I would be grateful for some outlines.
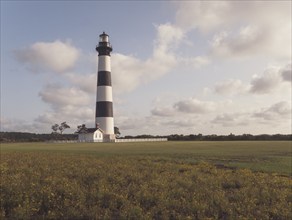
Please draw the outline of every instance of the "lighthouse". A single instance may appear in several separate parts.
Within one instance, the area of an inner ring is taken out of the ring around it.
[[[95,119],[96,127],[103,131],[103,137],[104,141],[111,141],[115,139],[114,129],[113,106],[112,90],[111,75],[111,58],[110,54],[112,50],[111,45],[109,41],[109,37],[104,31],[100,36],[98,45],[96,46],[96,50],[98,53],[98,64],[97,83],[96,106],[96,117]]]

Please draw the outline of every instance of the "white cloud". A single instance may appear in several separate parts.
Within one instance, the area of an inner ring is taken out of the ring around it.
[[[63,87],[59,85],[49,84],[42,90],[39,94],[42,100],[50,105],[51,105],[52,109],[41,114],[34,120],[34,124],[40,125],[40,127],[46,128],[47,131],[53,123],[60,123],[66,121],[71,127],[70,131],[73,132],[76,130],[77,125],[86,123],[88,127],[94,126],[94,118],[95,104],[94,97],[80,89],[72,86],[70,87]]]
[[[150,116],[139,116],[141,117],[135,116],[121,116],[116,119],[115,120],[115,124],[119,127],[121,131],[132,131],[136,133],[138,129],[139,133],[137,134],[147,133],[151,133],[153,134],[158,127],[159,129],[160,123],[160,122],[157,118]]]
[[[186,113],[201,114],[207,113],[212,111],[215,110],[215,103],[206,101],[200,101],[200,100],[193,98],[191,98],[189,99],[177,102],[174,105],[174,107],[177,111]]]
[[[263,120],[270,120],[274,121],[277,120],[290,119],[290,124],[291,122],[291,114],[292,110],[291,107],[291,103],[285,102],[286,101],[283,101],[276,103],[267,108],[263,108],[260,110],[256,111],[253,115],[253,117],[265,119]]]
[[[179,132],[179,129],[188,129],[193,128],[202,124],[201,123],[197,118],[181,118],[179,119],[172,119],[165,121],[164,120],[161,124],[165,126],[176,128],[178,131],[176,132]]]
[[[292,64],[289,64],[287,65],[283,68],[280,70],[280,74],[281,74],[283,80],[288,82],[292,82],[292,73],[291,68],[292,70]]]
[[[44,71],[51,71],[59,73],[65,72],[73,68],[77,61],[80,53],[77,49],[68,42],[64,42],[57,40],[53,42],[39,42],[35,43],[27,48],[16,50],[15,49],[14,54],[17,60],[22,63],[27,64],[28,68],[32,71],[38,73]]]
[[[176,47],[180,44],[184,36],[183,32],[176,27],[169,24],[164,24],[156,26],[157,32],[157,36],[154,42],[153,53],[151,57],[146,60],[141,60],[133,56],[129,55],[125,55],[118,53],[112,53],[112,71],[113,85],[115,88],[115,93],[119,94],[132,91],[138,86],[149,82],[157,79],[170,72],[178,63],[174,52]]]
[[[39,95],[43,101],[52,105],[54,109],[59,109],[60,107],[67,106],[87,106],[93,103],[91,97],[86,93],[78,88],[72,87],[67,88],[59,85],[53,84],[48,84],[43,90],[39,92]]]
[[[214,88],[214,92],[218,94],[225,95],[236,95],[243,94],[248,95],[248,93],[259,94],[270,94],[275,93],[277,89],[279,93],[286,90],[280,90],[282,86],[284,88],[288,86],[284,82],[291,82],[291,64],[283,66],[273,66],[269,67],[260,75],[254,75],[249,83],[245,83],[238,79],[230,79],[220,82],[215,83]]]
[[[291,124],[291,104],[285,101],[281,101],[273,104],[270,107],[262,108],[255,110],[250,110],[243,112],[228,112],[217,115],[210,123],[215,124],[225,127],[232,127],[234,128],[239,127],[254,126],[260,128],[259,124],[264,124],[267,126],[273,126],[277,131],[277,128],[287,124]],[[266,129],[268,127],[262,127],[262,129]],[[252,130],[252,127],[248,127],[248,128]]]
[[[52,106],[52,109],[38,115],[34,120],[34,125],[37,125],[44,130],[50,131],[51,125],[65,121],[68,123],[71,128],[67,131],[72,132],[76,131],[77,125],[85,124],[89,127],[94,126],[94,115],[95,111],[94,100],[90,101],[90,103],[80,105],[79,98],[75,99],[70,102],[62,102],[61,99],[55,100],[50,99],[51,96],[48,96],[46,102]],[[71,98],[74,96],[75,90],[67,97]],[[62,92],[60,89],[58,92]]]
[[[76,73],[66,73],[65,76],[72,84],[80,89],[85,92],[89,94],[95,94],[97,87],[97,73],[87,74],[81,74],[83,75]]]
[[[229,2],[221,1],[210,2],[202,1],[183,1],[175,4],[179,7],[176,14],[176,22],[178,26],[182,27],[187,30],[190,30],[196,28],[203,32],[207,32],[218,28],[218,27],[231,22],[229,19],[226,19],[226,16],[231,14],[232,10],[230,6]]]
[[[172,106],[167,106],[161,107],[159,106],[155,107],[151,110],[151,114],[154,116],[160,116],[164,117],[173,116],[177,116],[181,114],[181,113],[196,114],[202,114],[209,113],[215,110],[216,107],[219,107],[219,105],[213,102],[207,101],[202,101],[195,98],[188,98],[190,99],[186,99],[178,101],[172,104]]]
[[[47,131],[47,128],[44,129],[44,128],[37,123],[32,123],[25,120],[17,119],[5,118],[1,117],[0,120],[0,125],[1,131],[14,132],[30,132],[30,133],[34,132],[39,133],[43,133]]]
[[[193,68],[198,69],[209,64],[210,62],[210,58],[206,56],[198,56],[194,57],[182,57],[178,58],[181,68],[183,68],[185,66]]]
[[[174,3],[177,7],[176,20],[176,25],[186,31],[190,31],[196,29],[208,37],[213,35],[213,39],[211,42],[211,50],[213,54],[220,57],[235,58],[243,57],[248,58],[259,55],[263,56],[272,55],[281,58],[291,59],[291,1],[199,1],[181,1]]]
[[[113,86],[115,89],[115,93],[120,94],[129,92],[133,90],[139,85],[146,82],[147,77],[147,73],[148,71],[144,68],[142,68],[146,65],[140,60],[139,59],[132,56],[128,56],[121,54],[117,53],[113,53],[112,56],[112,80]]]
[[[224,95],[228,95],[243,94],[247,92],[248,88],[249,87],[242,82],[243,81],[232,79],[230,79],[223,82],[219,82],[215,84],[215,86],[214,91],[219,94]]]
[[[216,124],[222,125],[224,127],[244,126],[250,125],[249,124],[250,122],[248,114],[244,113],[222,113],[224,114],[217,115],[211,122],[211,123]]]
[[[167,24],[156,25],[157,33],[157,37],[154,43],[155,43],[154,52],[154,57],[159,57],[159,55],[164,55],[168,52],[178,47],[185,36],[184,32],[178,27],[169,23],[165,23]]]
[[[235,55],[238,56],[247,56],[258,54],[263,54],[264,45],[267,45],[265,35],[268,35],[263,30],[259,30],[259,28],[254,26],[248,25],[239,29],[237,33],[232,33],[222,32],[215,35],[211,43],[211,49],[213,54],[217,56],[224,57],[231,57]]]
[[[276,68],[270,68],[266,70],[265,71],[262,76],[255,75],[252,80],[251,83],[250,93],[263,94],[269,93],[272,91],[281,83],[281,77],[279,74],[279,70]]]
[[[48,126],[53,124],[54,123],[59,123],[65,121],[72,127],[76,128],[77,125],[83,123],[87,123],[91,125],[94,125],[94,110],[88,106],[82,106],[84,107],[77,106],[73,106],[70,105],[66,106],[60,106],[58,110],[59,111],[48,111],[40,115],[35,119],[35,123],[39,123],[45,126]]]
[[[165,117],[174,116],[176,113],[175,109],[171,107],[155,107],[155,108],[151,110],[151,114],[155,116],[160,116]]]

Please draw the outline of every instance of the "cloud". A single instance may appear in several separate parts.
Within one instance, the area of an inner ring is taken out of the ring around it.
[[[191,128],[197,126],[201,124],[199,120],[196,118],[197,119],[189,118],[182,118],[178,119],[168,120],[161,123],[161,124],[169,127],[173,127],[177,129],[181,128],[188,129],[186,128]]]
[[[87,76],[80,76],[72,74],[65,74],[66,79],[70,78],[73,85],[66,86],[58,84],[47,84],[39,93],[39,95],[43,101],[51,106],[51,109],[41,114],[35,118],[34,123],[44,128],[47,127],[46,130],[50,129],[50,126],[55,123],[59,123],[65,121],[69,124],[71,128],[67,131],[74,132],[76,129],[77,125],[85,124],[89,127],[94,126],[95,110],[96,79],[91,82],[94,86],[95,90],[92,94],[91,89],[86,88],[87,83],[90,84],[87,80],[81,80]],[[83,83],[77,83],[78,80]]]
[[[255,75],[252,80],[251,83],[250,93],[260,94],[264,94],[269,93],[275,89],[280,84],[282,80],[280,75],[279,74],[279,70],[276,68],[270,68],[266,70],[265,70],[262,76]]]
[[[77,125],[84,124],[86,124],[88,128],[89,127],[94,126],[94,113],[95,109],[94,108],[94,104],[91,105],[89,104],[83,106],[71,104],[57,104],[53,102],[54,103],[50,103],[53,107],[52,109],[45,112],[41,114],[35,118],[33,124],[36,125],[46,131],[50,131],[51,125],[65,121],[68,123],[71,128],[67,131],[72,133],[76,131]]]
[[[133,90],[139,86],[141,84],[146,82],[147,77],[147,73],[148,71],[144,68],[142,68],[146,65],[139,59],[132,56],[129,56],[117,53],[113,53],[112,56],[112,80],[113,86],[115,89],[115,93],[119,94],[123,93],[127,93]],[[145,75],[145,77],[142,76]]]
[[[185,35],[182,29],[176,26],[169,23],[165,23],[167,24],[156,25],[157,33],[157,37],[154,43],[155,43],[154,48],[154,57],[159,57],[159,55],[165,55],[165,53],[177,48],[180,44],[183,39],[184,41]]]
[[[291,70],[292,64],[289,64],[287,65],[283,68],[280,70],[280,75],[281,75],[283,80],[288,82],[292,82],[292,72]]]
[[[227,126],[233,125],[233,124],[235,120],[235,119],[234,115],[230,114],[224,114],[220,115],[216,116],[216,117],[213,121],[212,119],[212,123],[221,124],[226,125],[224,126],[229,125]]]
[[[64,42],[57,40],[53,42],[39,42],[35,43],[27,48],[17,50],[13,51],[15,56],[18,61],[27,65],[30,70],[36,73],[47,71],[52,71],[58,73],[62,73],[67,71],[73,68],[77,61],[79,57],[80,52],[73,46],[68,42]]]
[[[250,23],[266,25],[281,25],[291,22],[288,20],[291,15],[291,2],[287,2],[283,1],[279,2],[242,1],[183,1],[175,3],[177,8],[176,17],[176,25],[185,29],[197,29],[202,32],[215,32],[223,28],[229,28],[242,23]]]
[[[70,87],[68,88],[55,84],[48,84],[43,90],[39,92],[39,95],[43,101],[47,103],[52,105],[53,108],[58,109],[59,109],[64,106],[87,106],[91,103],[94,103],[89,95],[83,91],[79,89],[74,87]]]
[[[170,118],[154,116],[144,116],[138,117],[134,116],[128,117],[130,116],[122,116],[115,119],[115,123],[120,129],[123,135],[127,134],[138,135],[144,134],[161,135],[168,135],[172,133],[192,133],[194,128],[201,125],[200,119],[193,117],[192,118],[180,117]]]
[[[183,32],[178,28],[167,23],[167,24],[156,25],[157,35],[154,44],[152,55],[147,60],[142,60],[130,55],[126,55],[118,53],[112,53],[112,71],[113,85],[117,94],[126,93],[132,91],[140,85],[145,84],[149,82],[157,79],[168,73],[178,65],[178,61],[175,55],[175,51],[176,47],[180,44],[184,36]]]
[[[97,87],[97,73],[87,74],[81,74],[83,75],[76,73],[66,73],[65,76],[72,84],[80,89],[85,92],[89,94],[95,95]]]
[[[211,122],[211,123],[216,124],[222,125],[224,127],[243,126],[247,126],[250,122],[248,115],[249,114],[243,113],[222,113],[224,114],[217,115]]]
[[[189,30],[196,28],[203,32],[208,32],[212,30],[217,29],[218,27],[231,22],[225,16],[231,13],[230,5],[228,2],[218,1],[214,2],[192,1],[184,1],[182,2],[176,3],[178,9],[176,13],[176,24],[184,29]]]
[[[159,128],[161,123],[160,122],[158,119],[152,116],[144,116],[140,117],[136,116],[120,116],[115,119],[115,124],[122,130],[120,131],[125,130],[137,132],[137,130],[138,130],[140,134],[144,132],[148,133],[150,130],[151,132],[150,133],[154,133],[155,129]]]
[[[268,45],[267,44],[265,36],[269,33],[267,33],[263,30],[261,30],[257,27],[250,25],[239,28],[238,32],[229,33],[224,31],[219,33],[214,36],[211,42],[211,50],[214,55],[222,57],[231,57],[235,55],[243,57],[244,56],[250,56],[250,54],[258,54],[258,53],[262,54],[264,45]]]
[[[176,116],[180,115],[181,113],[196,114],[203,114],[211,112],[218,106],[217,104],[212,102],[206,101],[202,101],[195,98],[188,98],[190,99],[186,99],[179,101],[178,101],[171,105],[173,106],[155,107],[151,110],[151,114],[154,116],[159,116],[163,117]]]
[[[211,62],[209,57],[205,56],[196,56],[194,57],[182,57],[178,58],[181,68],[185,67],[183,66],[191,67],[197,69],[198,69],[209,64]]]
[[[248,86],[243,83],[242,81],[233,79],[230,79],[223,82],[219,82],[215,84],[215,86],[214,91],[219,94],[224,95],[230,95],[241,94],[245,93],[248,89]]]
[[[266,120],[271,120],[276,121],[274,120],[290,119],[291,121],[291,113],[292,109],[291,108],[291,104],[285,101],[281,101],[281,102],[276,103],[267,108],[263,108],[260,110],[255,112],[252,116],[256,118],[260,118]]]
[[[157,107],[151,110],[151,114],[155,116],[160,116],[165,117],[174,116],[176,113],[175,109],[170,107]]]
[[[69,105],[67,106],[60,106],[58,110],[59,111],[49,111],[45,112],[37,117],[35,120],[35,122],[43,124],[48,124],[57,123],[62,121],[66,121],[71,124],[78,124],[82,123],[87,122],[90,124],[94,124],[94,112],[93,108],[90,108],[90,106],[82,106],[84,107],[76,106]]]
[[[254,75],[250,82],[251,83],[244,83],[240,80],[236,79],[230,79],[220,82],[215,83],[214,88],[214,92],[221,95],[234,95],[243,94],[247,95],[248,93],[257,94],[269,94],[273,92],[277,89],[281,88],[281,86],[286,86],[283,82],[291,82],[291,64],[283,66],[275,66],[269,67],[260,75]]]
[[[266,56],[267,54],[282,58],[291,58],[291,1],[285,1],[278,2],[274,1],[187,1],[173,3],[177,6],[176,18],[175,25],[181,28],[187,32],[189,32],[195,29],[200,33],[207,37],[214,36],[210,42],[212,54],[218,57],[227,58],[249,58],[260,55]]]
[[[47,132],[47,128],[42,127],[40,124],[36,123],[29,122],[25,120],[18,119],[12,118],[7,118],[1,117],[0,120],[0,125],[1,131],[12,132],[28,132],[32,133],[33,132],[42,133]]]
[[[192,115],[192,117],[200,115],[200,116],[204,115],[208,115],[210,113],[214,113],[215,110],[220,112],[223,108],[224,109],[232,104],[232,100],[225,100],[216,102],[208,101],[203,101],[193,97],[191,97],[186,99],[184,98],[177,101],[169,100],[165,102],[161,103],[161,101],[157,101],[153,104],[154,108],[152,108],[151,113],[152,116],[169,118],[172,117],[172,118],[179,117],[183,116],[184,117],[188,114]],[[172,102],[172,104],[167,104],[167,102]]]
[[[136,117],[120,116],[115,120],[115,124],[117,124],[120,130],[132,130],[141,129],[146,126],[145,121],[144,119],[140,117]]]
[[[173,106],[177,111],[185,113],[202,114],[207,113],[213,111],[215,107],[215,103],[206,101],[201,101],[197,99],[193,98],[192,98],[185,100],[176,102]]]
[[[285,124],[282,122],[287,122],[292,123],[286,120],[291,118],[291,104],[285,101],[281,101],[273,104],[269,107],[263,108],[256,110],[251,110],[244,112],[228,112],[221,114],[217,115],[211,122],[213,124],[221,125],[224,127],[228,127],[245,126],[252,125],[256,127],[257,125],[262,124],[277,126]]]

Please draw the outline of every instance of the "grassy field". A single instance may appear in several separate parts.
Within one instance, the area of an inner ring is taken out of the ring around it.
[[[119,156],[147,156],[158,157],[165,160],[174,160],[194,164],[203,161],[209,162],[216,165],[223,165],[233,167],[248,168],[255,171],[274,172],[282,174],[291,175],[291,170],[292,142],[288,141],[243,141],[211,142],[164,142],[108,143],[77,143],[69,144],[59,143],[55,144],[49,143],[27,143],[1,144],[1,152],[42,152],[89,155],[98,157]]]
[[[73,143],[69,144],[29,143],[1,144],[1,216],[5,219],[116,219],[292,219],[291,206],[292,201],[291,184],[291,159],[292,147],[291,142],[281,141],[231,142],[171,142],[111,143]]]

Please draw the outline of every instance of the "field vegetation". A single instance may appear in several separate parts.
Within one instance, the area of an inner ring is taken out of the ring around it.
[[[57,144],[33,143],[1,144],[1,218],[6,219],[292,219],[291,207],[292,203],[291,180],[291,142],[287,141],[275,142],[261,142],[170,142],[99,144]]]

